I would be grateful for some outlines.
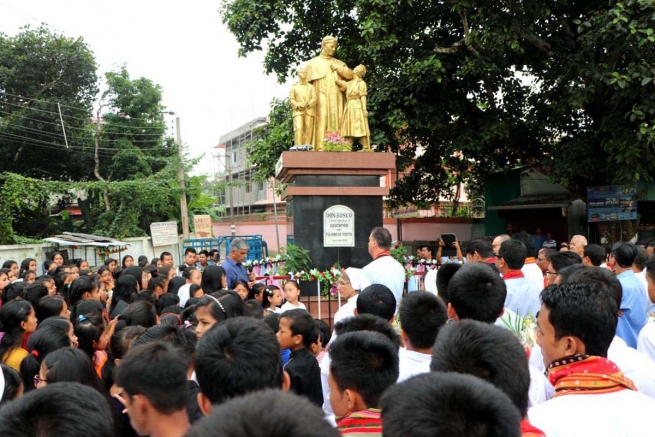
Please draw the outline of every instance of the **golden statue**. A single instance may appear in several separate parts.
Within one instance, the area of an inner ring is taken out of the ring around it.
[[[367,86],[363,78],[366,73],[366,66],[359,64],[353,71],[354,78],[347,82],[339,80],[336,81],[342,91],[345,91],[346,99],[346,105],[341,119],[340,128],[341,136],[347,140],[351,149],[354,138],[358,138],[362,146],[362,152],[372,152],[370,145],[370,134],[368,122],[367,99]]]
[[[316,98],[313,86],[307,82],[307,73],[305,67],[301,67],[296,71],[299,81],[291,87],[289,99],[290,104],[293,110],[294,145],[304,145],[311,144],[314,124]]]
[[[345,104],[345,98],[343,93],[336,83],[337,80],[352,79],[352,70],[343,62],[333,57],[337,47],[337,39],[331,36],[325,36],[322,41],[322,50],[320,55],[307,61],[307,80],[313,85],[315,94],[317,100],[315,110],[316,115],[311,144],[316,152],[323,150],[323,139],[327,131],[334,133],[338,131]]]

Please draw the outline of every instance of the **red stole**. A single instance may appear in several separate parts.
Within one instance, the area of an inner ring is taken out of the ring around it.
[[[623,375],[619,368],[612,362],[606,358],[579,354],[557,360],[548,367],[548,379],[555,389],[555,397],[572,394],[600,394],[617,392],[625,389],[636,390],[634,383]]]
[[[528,420],[524,420],[520,421],[522,437],[546,437],[546,435],[539,429],[531,425]]]
[[[505,274],[502,278],[504,280],[512,279],[517,278],[524,278],[525,276],[521,270],[511,270]]]
[[[391,255],[389,251],[383,251],[379,253],[378,254],[378,255],[374,257],[374,260],[378,260],[377,259],[385,256],[389,256]]]

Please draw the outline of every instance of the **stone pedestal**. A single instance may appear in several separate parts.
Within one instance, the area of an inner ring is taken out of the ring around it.
[[[283,152],[276,168],[276,177],[289,184],[283,196],[287,202],[287,235],[292,236],[294,244],[309,250],[313,266],[323,271],[338,262],[342,267],[363,267],[372,260],[368,252],[368,238],[372,229],[383,224],[383,197],[389,194],[389,187],[382,186],[381,177],[395,169],[395,156],[387,153],[320,152]],[[349,220],[348,207],[354,217],[354,227]],[[330,228],[326,237],[324,223]],[[335,208],[325,213],[328,208],[342,206],[347,208]]]

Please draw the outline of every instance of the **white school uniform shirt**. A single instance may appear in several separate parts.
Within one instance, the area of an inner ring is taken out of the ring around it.
[[[319,364],[320,372],[320,376],[322,388],[323,396],[323,404],[322,408],[324,412],[325,416],[325,420],[329,423],[334,427],[336,426],[335,416],[333,412],[330,400],[330,395],[331,391],[328,382],[329,371],[331,360],[329,353],[324,356],[322,360]]]
[[[363,272],[369,284],[381,284],[386,286],[390,289],[394,296],[398,305],[401,301],[405,282],[405,270],[402,265],[391,256],[382,256],[373,261],[363,268]]]
[[[541,303],[539,296],[541,289],[536,287],[527,277],[521,278],[513,278],[505,280],[507,291],[505,303],[505,307],[517,313],[522,317],[524,317],[530,314],[534,317],[540,309]]]
[[[430,292],[435,295],[438,296],[438,292],[436,284],[437,269],[430,269],[426,274],[424,279],[425,291]]]
[[[649,318],[648,322],[642,329],[639,334],[638,339],[637,346],[637,350],[643,353],[651,359],[651,361],[655,362],[655,319]]]
[[[615,336],[608,350],[608,359],[617,365],[626,377],[633,381],[638,391],[651,398],[655,398],[655,363],[649,359],[646,355],[628,346],[622,338]]]
[[[351,297],[338,309],[333,318],[333,326],[336,326],[340,322],[348,318],[355,316],[354,311],[356,308],[358,294]],[[330,342],[332,342],[336,337],[336,333],[333,328],[333,330]]]
[[[286,302],[286,303],[282,305],[279,312],[282,313],[289,310],[297,309],[301,309],[306,310],[306,306],[301,302],[296,302],[300,305],[296,306],[295,306],[289,302]]]
[[[184,308],[184,307],[186,303],[190,297],[190,286],[193,284],[184,284],[178,289],[178,293],[177,293],[180,299],[179,305]]]
[[[528,397],[528,407],[530,408],[547,401],[552,398],[555,392],[554,388],[545,376],[544,373],[537,368],[529,364],[530,383]]]
[[[399,383],[416,375],[430,372],[431,354],[427,354],[408,350],[404,348],[399,348],[399,377],[397,381]]]
[[[655,410],[655,400],[641,393],[631,390],[622,390],[612,393],[587,395],[581,394],[570,394],[557,397],[531,408],[528,412],[529,421],[534,426],[540,429],[549,437],[576,437],[583,436],[606,437],[640,437],[652,434],[652,415]]]

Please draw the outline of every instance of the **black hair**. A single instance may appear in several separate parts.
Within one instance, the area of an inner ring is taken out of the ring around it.
[[[189,266],[185,268],[182,273],[182,277],[186,280],[192,279],[191,278],[191,276],[194,271],[199,271],[199,269],[195,267],[191,266]]]
[[[124,269],[126,269],[125,263],[128,258],[131,258],[133,260],[135,259],[130,255],[126,255],[122,258],[121,267]]]
[[[602,246],[595,244],[591,244],[584,247],[584,257],[588,257],[592,265],[597,267],[601,265],[605,261],[606,257],[606,249]]]
[[[132,275],[122,275],[117,279],[113,292],[109,312],[112,313],[116,306],[121,300],[128,304],[132,302],[134,294],[138,292],[138,282]]]
[[[157,263],[157,262],[161,261],[161,258],[157,257],[153,257],[149,265],[155,267],[156,267]]]
[[[179,305],[180,299],[179,295],[169,293],[165,293],[155,302],[155,306],[157,310],[157,314],[160,315],[163,313],[164,308],[174,305]]]
[[[86,353],[89,358],[93,358],[95,351],[95,343],[97,343],[105,330],[105,321],[101,313],[93,313],[84,315],[80,314],[77,318],[73,320],[74,326],[74,332],[78,339],[78,349]]]
[[[158,287],[162,288],[162,289],[165,293],[166,291],[165,287],[167,279],[166,274],[164,274],[160,271],[161,272],[157,276],[153,276],[148,282],[148,289],[153,291]]]
[[[213,326],[204,334],[197,344],[195,368],[198,382],[202,393],[214,404],[219,404],[230,398],[269,388],[281,388],[283,380],[283,370],[279,345],[275,333],[262,321],[247,317],[238,317]]]
[[[0,411],[0,435],[4,435],[16,437],[28,437],[50,435],[54,436],[85,437],[92,435],[96,437],[114,437],[114,418],[109,405],[103,401],[103,396],[91,388],[77,383],[60,383],[58,384],[49,384],[42,389],[36,390],[5,406]]]
[[[407,295],[403,298],[400,305],[399,314],[400,323],[403,330],[414,348],[425,349],[432,348],[436,339],[440,329],[445,325],[448,319],[446,307],[436,296],[430,293],[416,292]]]
[[[36,262],[36,260],[32,258],[27,258],[23,260],[22,261],[20,265],[19,276],[20,277],[24,277],[22,276],[25,272],[30,271],[29,266],[30,262]]]
[[[145,300],[141,300],[128,305],[123,314],[128,317],[130,321],[129,326],[139,325],[148,328],[157,324],[157,312],[153,304]]]
[[[370,235],[371,239],[375,240],[379,248],[383,250],[387,250],[390,249],[392,241],[391,233],[387,229],[383,227],[375,227],[372,231]]]
[[[266,325],[275,333],[279,332],[279,328],[280,314],[271,312],[265,316],[263,320]]]
[[[7,260],[2,264],[2,268],[4,268],[11,269],[14,264],[18,266],[18,264],[16,261],[12,260]]]
[[[74,306],[78,301],[82,300],[85,293],[91,293],[94,289],[98,288],[99,284],[88,277],[80,276],[71,283],[68,302],[70,306]]]
[[[436,278],[436,284],[438,295],[446,305],[450,302],[448,292],[448,287],[450,282],[454,275],[455,275],[462,265],[458,263],[447,263],[438,268]]]
[[[637,254],[634,261],[634,265],[637,269],[641,271],[644,270],[645,266],[645,262],[647,261],[649,257],[648,253],[646,249],[640,246],[636,246],[637,252]]]
[[[318,337],[313,318],[306,310],[300,309],[291,309],[293,310],[288,310],[281,314],[281,319],[288,319],[290,322],[290,329],[292,336],[301,335],[303,339],[303,345],[308,348],[312,344],[316,342]]]
[[[112,337],[110,347],[111,355],[114,360],[121,359],[126,355],[135,339],[141,335],[146,331],[146,328],[139,326],[128,326],[116,332]]]
[[[633,265],[634,261],[637,256],[637,250],[635,245],[630,243],[624,242],[616,242],[612,247],[611,253],[614,258],[619,266],[623,268],[629,268]]]
[[[154,305],[156,301],[156,296],[155,291],[149,289],[145,289],[140,291],[139,292],[132,295],[132,303],[143,301],[147,302],[154,306]]]
[[[43,361],[47,370],[47,374],[46,378],[48,385],[63,382],[76,382],[88,386],[92,388],[105,397],[106,405],[111,405],[111,401],[108,397],[108,393],[97,374],[92,361],[82,350],[71,347],[57,349],[57,350],[47,355]]]
[[[169,252],[165,251],[161,253],[159,259],[163,262],[165,257],[170,256],[172,257],[172,254]]]
[[[43,359],[50,353],[58,349],[71,346],[71,341],[68,332],[69,325],[65,330],[53,325],[40,328],[29,337],[27,348],[29,353],[22,361],[20,365],[20,372],[23,382],[25,392],[35,389],[34,382],[34,376],[38,375]]]
[[[83,300],[77,302],[74,307],[70,308],[71,314],[70,318],[72,323],[79,319],[79,317],[89,314],[102,314],[103,310],[103,306],[102,303],[94,299],[89,299]]]
[[[556,253],[550,258],[550,262],[557,273],[559,270],[571,265],[578,264],[582,263],[582,259],[577,253],[570,251]]]
[[[329,352],[331,360],[330,373],[340,390],[352,389],[361,395],[367,408],[378,408],[380,399],[384,391],[396,382],[399,376],[399,366],[398,349],[390,340],[380,333],[367,331],[361,331],[339,335],[331,345]]]
[[[24,332],[21,326],[21,322],[26,322],[32,310],[32,306],[29,302],[21,300],[13,300],[3,305],[0,309],[0,331],[5,333],[0,342],[0,361],[5,362],[4,357],[8,357],[8,355],[13,349],[21,347],[21,343],[23,339]]]
[[[200,307],[206,307],[213,318],[219,323],[231,318],[242,316],[246,314],[245,304],[235,291],[229,291],[212,293],[201,298],[196,305],[196,310]]]
[[[270,308],[270,298],[273,297],[275,290],[281,290],[279,289],[281,288],[276,285],[273,284],[266,286],[262,296],[262,306],[267,309]]]
[[[201,287],[201,286],[197,284],[191,284],[189,288],[189,294],[190,298],[195,298],[198,291],[203,289]]]
[[[474,376],[454,373],[431,372],[426,374],[422,374],[391,387],[386,391],[381,400],[382,412],[381,417],[384,423],[383,436],[388,437],[416,437],[449,436],[485,437],[490,436],[521,437],[520,424],[521,416],[505,393],[487,382]]]
[[[524,265],[528,252],[525,245],[520,241],[516,239],[510,239],[502,242],[499,250],[498,257],[504,260],[510,269],[515,270],[520,270]]]
[[[172,278],[169,283],[167,293],[165,294],[177,295],[181,287],[186,284],[186,279],[185,277],[181,277],[175,276],[177,277]],[[185,275],[187,270],[185,270],[184,273]]]
[[[214,407],[211,414],[198,423],[188,432],[187,437],[304,437],[308,436],[317,437],[339,437],[340,433],[324,419],[322,410],[311,403],[308,399],[289,392],[283,392],[279,390],[266,390],[234,399]]]
[[[367,287],[360,292],[357,299],[356,307],[359,314],[372,314],[381,317],[386,320],[391,320],[395,315],[397,303],[395,297],[389,288],[381,284],[374,284]]]
[[[256,295],[257,296],[263,293],[266,288],[266,285],[262,283],[255,283],[250,289],[250,291],[247,300],[256,299]]]
[[[195,304],[191,304],[184,309],[180,315],[181,318],[184,324],[185,323],[187,322],[194,326],[194,327],[197,326],[198,320],[197,322],[196,308]],[[187,301],[188,305],[189,301]]]
[[[191,253],[197,254],[197,252],[195,248],[191,247],[187,247],[184,252],[184,255],[188,255],[186,254]]]
[[[521,242],[524,246],[526,251],[526,257],[534,257],[537,253],[535,244],[531,236],[525,231],[519,232],[512,232],[511,239]]]
[[[204,249],[199,252],[198,251],[198,255],[202,255],[201,254],[206,256],[209,257],[209,252],[205,249]]]
[[[466,248],[466,255],[473,255],[476,251],[481,258],[488,259],[494,256],[492,242],[487,238],[477,238],[470,241]]]
[[[515,335],[510,331],[506,329],[471,320],[465,320],[445,327],[437,339],[433,352],[430,367],[431,371],[448,372],[454,372],[473,375],[490,382],[508,395],[523,417],[527,416],[530,380],[530,373],[528,367],[528,359],[524,349]]]
[[[23,290],[23,299],[28,301],[34,306],[36,306],[40,299],[48,295],[48,288],[42,283],[36,283],[36,282],[26,286]]]
[[[140,255],[138,258],[137,263],[138,266],[142,268],[144,268],[149,264],[148,257],[144,255]]]
[[[4,390],[1,398],[0,399],[0,408],[16,398],[20,390],[22,383],[21,377],[19,373],[15,370],[7,365],[3,363],[0,366],[0,371],[2,371],[4,379]]]
[[[43,264],[43,268],[46,273],[50,271],[50,267],[54,264],[57,264],[52,260],[45,260]]]
[[[487,323],[494,323],[503,310],[507,292],[505,283],[491,267],[485,263],[470,263],[461,267],[449,283],[448,290],[449,301],[457,313],[459,319],[472,319]]]
[[[350,317],[339,322],[335,326],[335,333],[339,336],[350,332],[367,331],[377,332],[384,335],[391,340],[396,347],[400,347],[400,337],[397,331],[385,320],[380,317],[370,314],[361,314],[355,317]]]
[[[210,294],[217,291],[223,289],[223,282],[222,278],[226,276],[226,272],[222,267],[213,265],[207,267],[204,271],[202,277],[201,283],[201,287],[205,294]]]
[[[606,286],[590,283],[584,284],[574,284],[552,285],[542,291],[541,296],[544,307],[549,310],[548,321],[554,327],[556,340],[569,335],[579,338],[585,344],[586,354],[591,355],[606,357],[609,346],[615,336],[618,314],[618,310],[615,300]]]
[[[541,248],[540,251],[549,263],[553,255],[557,254],[558,252],[557,250],[550,248]]]
[[[162,341],[158,341],[137,345],[135,340],[132,347],[115,371],[115,383],[122,388],[128,397],[140,394],[144,396],[159,413],[169,415],[177,411],[186,409],[187,397],[187,379],[188,361],[179,349]]]
[[[260,302],[255,299],[251,299],[245,302],[246,310],[247,315],[254,318],[259,319],[264,319],[264,309]]]
[[[105,258],[104,264],[105,266],[109,266],[112,263],[116,263],[118,267],[118,261],[115,259],[111,258],[107,258],[106,260]]]
[[[655,283],[655,255],[652,255],[645,263],[646,273]]]
[[[132,342],[132,346],[136,346],[157,341],[163,341],[172,345],[184,352],[187,362],[186,364],[188,368],[190,362],[194,361],[197,338],[195,335],[190,337],[186,335],[184,327],[165,325],[162,324],[150,327]]]
[[[567,278],[576,271],[583,268],[588,267],[581,264],[574,264],[569,266],[568,266],[558,271],[556,275],[560,277],[560,283],[565,283],[567,282]]]
[[[331,330],[329,325],[324,321],[320,319],[314,319],[314,321],[317,331],[318,329],[319,338],[324,349],[331,340]]]
[[[29,284],[24,281],[17,281],[7,285],[2,291],[2,301],[3,305],[18,298],[21,298],[23,291]]]
[[[246,289],[248,292],[248,296],[250,293],[250,288],[247,282],[243,280],[239,279],[236,280],[231,283],[231,289],[236,289],[237,285],[243,285]],[[289,282],[294,282],[295,284],[295,281],[286,281]]]
[[[45,320],[41,323],[39,323],[37,327],[37,331],[44,329],[49,326],[53,326],[65,331],[67,335],[73,323],[67,318],[62,316],[52,316]]]
[[[622,285],[614,273],[606,269],[601,269],[585,266],[575,270],[566,277],[562,278],[561,284],[573,284],[592,283],[607,287],[615,301],[617,308],[620,309],[623,294]],[[568,267],[562,270],[566,270],[572,267]]]

